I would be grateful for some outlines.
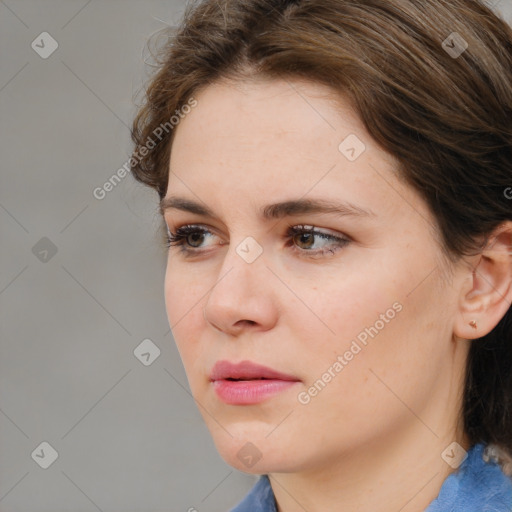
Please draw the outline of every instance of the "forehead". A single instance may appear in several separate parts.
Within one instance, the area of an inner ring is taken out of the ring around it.
[[[398,208],[411,208],[401,199],[413,190],[400,192],[400,182],[391,187],[397,162],[372,140],[362,122],[344,99],[322,84],[300,81],[276,80],[252,82],[218,82],[203,89],[195,97],[197,104],[177,125],[170,158],[169,184],[166,196],[177,195],[225,209],[241,207],[249,203],[255,207],[310,195],[333,201],[351,202],[367,210]]]
[[[310,81],[285,79],[266,80],[260,79],[249,81],[232,81],[222,80],[202,88],[195,97],[197,101],[197,105],[178,126],[177,133],[187,131],[186,126],[192,124],[205,135],[211,127],[222,128],[221,132],[215,132],[216,136],[229,135],[240,138],[246,135],[254,135],[263,130],[270,134],[283,133],[306,134],[311,138],[316,136],[315,127],[321,127],[336,132],[345,120],[348,125],[362,133],[365,129],[358,117],[349,105],[349,101],[330,88],[322,84]],[[322,129],[318,136],[324,135]]]
[[[291,167],[299,173],[301,168],[316,164],[319,169],[329,169],[341,156],[339,146],[349,135],[357,136],[361,147],[382,153],[370,138],[358,117],[343,99],[335,96],[333,91],[320,83],[283,80],[248,82],[219,82],[202,89],[196,97],[197,106],[184,116],[177,127],[170,156],[170,170],[187,169],[187,173],[194,172],[196,167],[211,170],[221,168],[226,172],[243,169],[246,175],[254,170],[262,178],[268,171],[276,180]]]

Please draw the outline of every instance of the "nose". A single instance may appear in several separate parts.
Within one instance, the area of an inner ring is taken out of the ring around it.
[[[242,243],[229,247],[215,283],[207,296],[203,311],[206,323],[218,330],[233,336],[237,336],[248,329],[265,331],[272,328],[277,320],[277,309],[273,275],[267,267],[264,251],[253,260],[254,254],[250,254],[256,247]]]

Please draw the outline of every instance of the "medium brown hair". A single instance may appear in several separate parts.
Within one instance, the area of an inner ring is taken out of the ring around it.
[[[167,130],[165,136],[143,158],[139,155],[157,129],[177,113],[203,88],[220,79],[300,78],[324,84],[349,101],[374,140],[399,162],[398,175],[426,200],[436,220],[442,251],[451,261],[482,250],[492,229],[512,217],[512,200],[506,191],[512,190],[512,29],[481,2],[472,0],[205,0],[188,4],[179,28],[162,32],[169,38],[157,54],[157,70],[147,87],[144,103],[133,121],[132,136],[135,146],[130,166],[135,179],[157,190],[160,199],[165,196],[168,183],[170,153],[175,130]],[[472,342],[467,365],[462,417],[471,443],[496,443],[512,452],[512,307],[489,334]]]

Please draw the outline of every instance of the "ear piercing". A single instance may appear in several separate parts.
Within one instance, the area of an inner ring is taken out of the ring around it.
[[[477,324],[475,320],[471,320],[469,323],[469,324],[472,328],[477,329]]]

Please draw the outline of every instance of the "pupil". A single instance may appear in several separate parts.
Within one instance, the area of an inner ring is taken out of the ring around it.
[[[301,239],[301,243],[303,243],[308,247],[309,247],[313,244],[309,243],[308,245],[308,238],[310,243],[311,242],[313,241],[313,234],[309,233],[304,233],[299,235]]]
[[[194,233],[190,235],[189,236],[189,237],[197,239],[195,241],[199,243],[196,245],[200,245],[200,243],[202,235],[201,233]],[[193,246],[194,246],[194,243],[189,244]]]

